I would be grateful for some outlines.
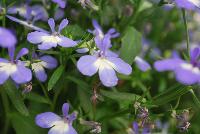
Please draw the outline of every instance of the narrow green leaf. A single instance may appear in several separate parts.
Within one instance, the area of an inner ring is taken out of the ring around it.
[[[134,61],[135,57],[140,53],[142,44],[142,37],[140,33],[133,27],[128,27],[125,32],[125,34],[122,38],[122,46],[120,50],[120,57],[125,61],[131,65]]]
[[[184,86],[177,86],[177,88],[175,87],[176,88],[172,88],[169,90],[154,97],[153,100],[153,104],[158,105],[162,105],[167,103],[173,100],[174,100],[190,91],[190,90],[188,87]]]
[[[64,71],[64,69],[65,67],[61,65],[62,66],[58,67],[51,77],[48,83],[48,91],[52,90],[55,85],[60,78]]]
[[[119,92],[115,92],[103,90],[101,88],[100,92],[102,95],[111,99],[121,101],[128,101],[133,102],[139,99],[141,96],[131,93]],[[144,102],[145,100],[146,99],[141,100]]]
[[[10,120],[11,118],[11,123],[14,129],[16,134],[41,134],[45,133],[44,131],[37,126],[36,125],[34,121],[34,117],[30,116],[26,117],[16,113],[12,113],[10,114],[9,115]]]
[[[25,95],[25,97],[26,99],[40,103],[49,104],[50,104],[49,100],[46,98],[42,96],[41,96],[38,94],[32,92]]]
[[[23,101],[22,97],[19,90],[17,89],[16,88],[13,82],[8,80],[3,86],[4,86],[4,89],[8,95],[15,108],[22,114],[26,116],[30,115],[29,114],[28,110],[25,105]]]

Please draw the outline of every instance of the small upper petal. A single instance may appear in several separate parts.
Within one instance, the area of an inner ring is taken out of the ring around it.
[[[62,107],[62,110],[63,114],[65,117],[68,116],[69,108],[69,104],[68,103],[64,103]]]
[[[68,25],[69,21],[67,19],[63,19],[59,26],[59,28],[58,32],[60,33],[62,29],[63,29]]]
[[[16,57],[16,61],[17,60],[25,55],[27,55],[29,52],[30,51],[26,48],[22,48],[19,52]]]
[[[50,18],[48,21],[48,23],[50,27],[52,32],[55,32],[55,22],[53,18]]]

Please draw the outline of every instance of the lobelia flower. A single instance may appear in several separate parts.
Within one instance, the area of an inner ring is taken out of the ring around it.
[[[66,6],[66,0],[53,0],[51,1],[59,5],[60,8],[65,8]]]
[[[127,75],[131,74],[132,70],[131,66],[118,57],[118,55],[110,51],[109,49],[112,45],[111,44],[111,38],[115,38],[115,37],[119,36],[119,33],[115,33],[117,32],[113,29],[111,29],[104,35],[101,29],[101,28],[95,20],[94,19],[93,24],[95,28],[96,29],[92,32],[95,34],[95,42],[99,50],[94,52],[92,55],[87,55],[83,56],[78,60],[77,65],[79,71],[83,74],[89,76],[91,76],[98,72],[101,81],[105,86],[110,87],[117,85],[118,81],[116,74],[115,70],[116,71],[119,73]]]
[[[0,46],[5,48],[14,47],[17,41],[14,35],[8,30],[2,27],[0,27]]]
[[[30,2],[28,1],[24,4],[19,5],[21,6],[15,6],[8,8],[8,14],[18,14],[24,18],[26,20],[22,20],[12,16],[8,15],[6,15],[6,17],[13,21],[25,26],[26,27],[39,31],[47,32],[47,31],[34,25],[35,22],[39,20],[46,21],[47,21],[48,17],[48,15],[46,11],[42,6],[38,5],[30,6],[29,4]]]
[[[200,8],[200,1],[198,0],[174,0],[174,1],[177,6],[177,7],[182,8],[189,10],[197,10],[195,9]]]
[[[47,21],[48,17],[48,13],[47,12],[44,8],[44,7],[40,5],[36,5],[30,6],[30,4],[29,6],[30,2],[26,2],[25,4],[22,4],[18,6],[13,6],[8,8],[7,13],[10,14],[18,14],[22,17],[28,21],[32,21],[31,20],[34,22],[38,20]]]
[[[77,118],[77,114],[74,112],[71,114],[70,115],[68,114],[69,110],[69,105],[68,103],[64,103],[62,107],[63,116],[61,117],[51,112],[47,112],[37,115],[35,119],[37,125],[43,128],[51,128],[48,133],[49,134],[77,134],[76,130],[74,129],[72,125],[73,121]]]
[[[72,39],[66,37],[62,35],[61,34],[61,30],[65,28],[68,24],[68,20],[67,19],[63,19],[59,26],[59,27],[58,31],[55,31],[55,23],[54,19],[50,18],[48,21],[48,23],[51,29],[52,33],[47,33],[38,31],[32,32],[28,34],[27,39],[30,43],[36,44],[40,44],[38,46],[38,48],[42,50],[46,50],[50,49],[54,47],[57,47],[57,45],[64,47],[73,47],[77,45],[77,42],[72,40]]]
[[[31,70],[25,67],[25,63],[19,60],[22,56],[23,56],[29,53],[28,49],[24,48],[21,49],[17,55],[15,60],[14,57],[15,47],[10,47],[9,49],[8,47],[9,57],[10,55],[10,60],[5,59],[1,58],[0,59],[0,84],[3,84],[10,76],[17,84],[21,84],[29,82],[32,78],[32,75]]]
[[[47,55],[42,56],[38,56],[35,52],[32,57],[33,57],[33,64],[32,62],[31,67],[33,71],[34,72],[36,77],[39,81],[44,82],[47,80],[47,75],[45,71],[45,68],[49,69],[53,69],[57,67],[57,63],[58,64],[56,59],[51,56]]]
[[[161,60],[154,63],[154,68],[155,66],[156,70],[160,72],[165,71],[173,71],[175,74],[177,81],[178,81],[183,84],[188,85],[195,84],[200,82],[200,64],[199,60],[200,54],[200,48],[195,48],[191,50],[191,53],[190,62],[184,60],[179,58],[173,58]]]

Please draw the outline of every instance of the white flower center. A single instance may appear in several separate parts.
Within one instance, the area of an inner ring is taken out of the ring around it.
[[[35,72],[39,72],[44,70],[43,67],[40,62],[36,63],[31,64],[33,72],[34,71]]]
[[[192,64],[184,63],[180,65],[183,69],[192,71],[193,73],[198,74],[200,73],[200,71],[198,67],[194,67]]]
[[[4,72],[9,75],[17,71],[17,68],[16,64],[8,63],[0,63],[0,71]]]
[[[42,41],[45,42],[57,43],[61,42],[61,40],[59,36],[55,36],[51,35],[49,36],[42,36]]]
[[[100,58],[102,57],[98,58],[94,64],[96,67],[99,67],[99,69],[115,69],[115,64],[114,64],[105,58]]]

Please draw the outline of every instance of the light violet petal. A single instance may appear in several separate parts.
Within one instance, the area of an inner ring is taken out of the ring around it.
[[[101,81],[104,86],[111,87],[116,86],[118,82],[118,79],[114,70],[112,67],[106,64],[102,65],[102,63],[99,68],[99,76]]]
[[[15,45],[17,41],[15,36],[8,30],[4,28],[0,27],[0,46],[2,47],[6,47],[6,48],[15,46]]]
[[[62,118],[57,115],[51,112],[46,112],[41,114],[40,114],[36,116],[35,121],[37,125],[43,128],[49,128],[55,125],[57,121],[63,120],[61,119]]]
[[[26,48],[22,48],[19,52],[16,57],[16,61],[17,60],[25,55],[27,55],[29,52],[30,51]]]
[[[41,43],[42,41],[42,36],[49,36],[49,34],[41,32],[35,31],[36,32],[32,32],[28,34],[27,39],[30,43],[37,44]]]
[[[1,70],[1,65],[0,68],[0,86],[2,83],[3,85],[5,81],[9,78],[9,74],[8,74],[3,70]]]
[[[179,7],[179,8],[184,8],[188,10],[192,10],[195,9],[196,7],[195,7],[196,5],[192,2],[192,0],[175,0],[175,3],[176,3],[177,7]],[[194,0],[193,1],[194,1]]]
[[[57,20],[59,20],[63,18],[65,13],[64,14],[64,10],[59,8],[58,8],[55,13],[54,15],[54,19]]]
[[[70,22],[66,19],[63,19],[59,26],[59,28],[58,32],[60,33],[62,29],[63,30],[68,24]]]
[[[96,56],[86,55],[87,56],[83,56],[78,60],[77,65],[77,67],[80,72],[85,75],[90,76],[94,75],[97,71],[98,70],[98,66],[95,65],[95,63],[97,60]]]
[[[164,60],[156,61],[154,64],[154,66],[156,70],[161,72],[164,71],[170,71],[175,69],[182,63],[184,63],[184,61],[180,59],[166,59]]]
[[[57,43],[61,46],[64,47],[73,47],[77,45],[77,43],[78,42],[74,41],[73,40],[63,36],[60,36],[61,41]]]
[[[66,124],[61,124],[61,123],[58,125],[54,125],[56,126],[52,127],[48,133],[49,134],[77,134],[76,130],[70,125]]]
[[[57,61],[54,57],[47,55],[40,57],[40,60],[42,60],[41,64],[46,68],[48,69],[52,69],[56,68],[58,64]]]
[[[53,2],[58,4],[61,8],[65,8],[66,4],[66,1],[64,0],[52,0]]]
[[[200,50],[197,46],[196,48],[192,49],[190,53],[191,55],[191,62],[195,62],[199,56],[200,54]]]
[[[17,64],[17,70],[11,74],[11,78],[18,84],[23,84],[28,82],[32,79],[32,75],[31,70],[22,65]]]
[[[122,59],[114,57],[107,57],[108,60],[112,63],[113,63],[112,67],[119,73],[127,75],[130,75],[132,71],[132,67],[127,63],[122,60]]]
[[[144,72],[150,69],[151,69],[151,67],[148,62],[147,62],[143,59],[140,57],[136,56],[135,61],[139,69]]]
[[[53,18],[50,18],[48,21],[48,23],[50,27],[52,32],[55,32],[55,22]]]
[[[32,70],[34,71],[36,77],[39,81],[44,82],[47,80],[47,75],[43,67],[39,61],[38,63],[34,63],[30,66],[32,66]]]
[[[43,50],[47,50],[53,48],[51,47],[56,47],[58,45],[56,43],[48,42],[43,42],[42,44],[38,45],[38,49]]]
[[[65,117],[68,116],[69,108],[69,104],[68,103],[64,103],[62,107],[62,112]]]
[[[183,84],[188,85],[194,84],[198,82],[199,82],[200,78],[200,72],[199,68],[195,67],[194,68],[191,64],[187,63],[182,63],[175,71],[175,73],[177,81],[178,81]]]

